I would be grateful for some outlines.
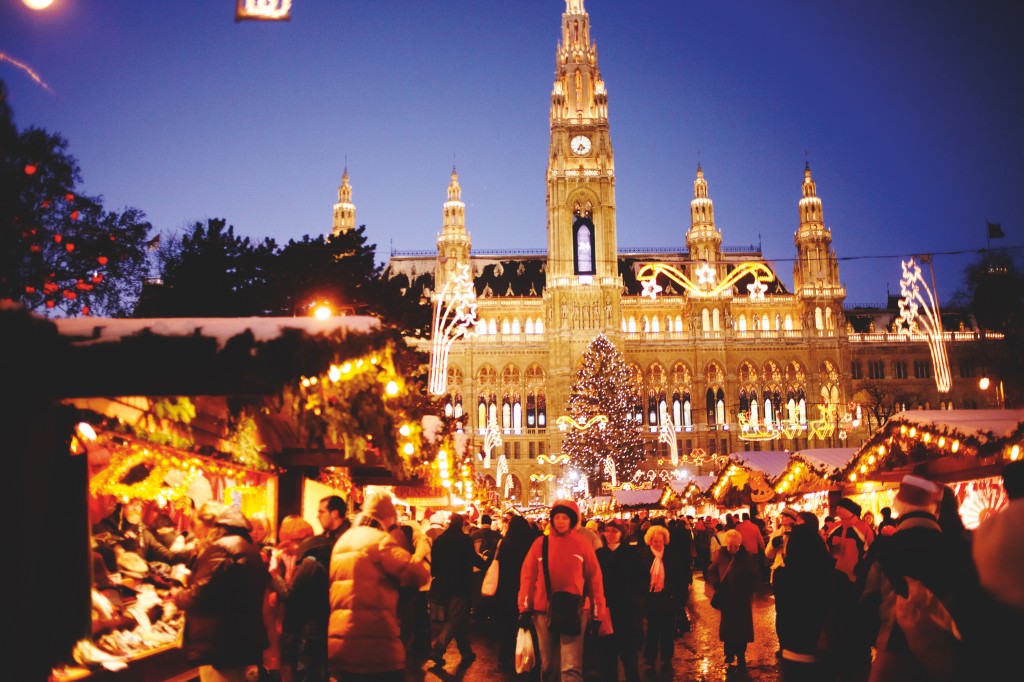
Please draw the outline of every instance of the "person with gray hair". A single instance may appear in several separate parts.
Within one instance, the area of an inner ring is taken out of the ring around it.
[[[754,641],[753,614],[752,605],[755,592],[760,580],[760,569],[757,558],[744,548],[742,534],[734,528],[724,531],[724,545],[708,570],[707,582],[715,590],[712,605],[719,609],[721,615],[719,637],[724,646],[725,665],[746,669],[745,655],[747,644]]]

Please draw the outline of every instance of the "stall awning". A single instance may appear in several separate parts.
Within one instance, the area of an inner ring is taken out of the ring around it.
[[[664,493],[663,489],[657,489],[625,490],[617,490],[613,491],[613,495],[620,508],[655,508],[660,507],[660,501]]]

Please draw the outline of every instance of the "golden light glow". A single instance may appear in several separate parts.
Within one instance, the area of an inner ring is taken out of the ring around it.
[[[1010,451],[1010,457],[1011,461],[1016,461],[1020,456],[1020,445],[1013,445]]]
[[[596,424],[603,429],[609,420],[607,416],[602,414],[598,414],[590,418],[586,422],[582,423],[567,415],[564,415],[557,418],[556,423],[560,430],[565,431],[569,425],[579,430],[585,430]]]
[[[325,320],[329,318],[333,315],[333,310],[329,306],[321,304],[316,307],[312,312],[312,316],[317,319],[321,320]]]
[[[980,379],[978,384],[980,389],[984,391],[988,389],[990,385],[990,379],[986,376]]]
[[[54,0],[22,0],[26,7],[33,10],[43,10],[48,8],[53,4]]]
[[[238,0],[236,11],[236,21],[248,20],[286,21],[290,19],[291,0]]]
[[[773,273],[764,263],[754,262],[743,262],[715,284],[715,269],[706,262],[696,271],[699,281],[695,284],[680,270],[674,266],[662,263],[647,264],[641,267],[637,275],[637,281],[644,285],[644,294],[654,299],[661,288],[654,283],[658,275],[662,274],[685,289],[692,297],[707,298],[713,297],[729,289],[748,274],[752,274],[756,283],[766,283],[775,280]],[[763,289],[756,287],[750,293],[751,300],[758,300],[763,297]]]
[[[434,395],[443,395],[447,388],[447,375],[448,359],[451,348],[455,341],[461,338],[467,338],[475,334],[475,323],[477,319],[475,291],[469,265],[463,264],[458,266],[445,283],[443,289],[435,296],[432,329],[432,340],[431,363],[429,377],[429,392]]]

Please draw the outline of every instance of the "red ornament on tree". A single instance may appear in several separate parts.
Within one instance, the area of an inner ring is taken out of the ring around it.
[[[27,294],[32,294],[36,292],[36,291],[35,287],[31,286],[27,286],[26,285],[25,290]]]
[[[79,211],[75,210],[70,214],[70,218],[73,220],[78,220],[79,216]]]
[[[73,243],[68,243],[65,248],[69,253],[74,251],[75,247]]]
[[[55,234],[53,238],[56,244],[57,243],[61,243],[63,238],[61,234]]]
[[[73,201],[75,199],[75,195],[72,193],[67,193],[65,197],[66,201],[69,202]]]
[[[25,173],[30,176],[35,174],[37,170],[37,166],[32,163],[27,163],[24,168]]]
[[[83,315],[89,315],[91,310],[89,306],[83,306],[82,311],[81,311]]]
[[[44,208],[48,208],[52,205],[51,204],[50,200],[43,200],[40,205]]]
[[[45,305],[49,308],[54,308],[56,303],[52,300],[47,300]]]
[[[100,265],[106,265],[109,259],[105,256],[99,256],[97,259]]]
[[[100,273],[95,273],[92,278],[92,281],[97,284],[102,282],[104,276]]]
[[[65,289],[63,292],[63,296],[69,300],[73,300],[77,297],[77,293],[73,291]]]

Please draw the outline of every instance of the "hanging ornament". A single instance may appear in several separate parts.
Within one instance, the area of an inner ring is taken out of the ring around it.
[[[66,201],[69,202],[74,201],[75,197],[76,196],[72,193],[67,193],[65,197]]]
[[[30,251],[33,252],[41,252],[42,249],[40,245],[36,244],[34,244],[30,246]]]
[[[97,259],[100,265],[106,265],[108,261],[108,257],[100,255]]]
[[[65,248],[69,253],[74,251],[75,247],[73,243],[68,243]]]
[[[92,277],[92,281],[97,284],[102,282],[103,278],[103,274],[96,272]]]
[[[54,308],[56,303],[52,300],[47,300],[45,305],[49,308]]]
[[[27,286],[26,285],[25,290],[27,294],[32,294],[36,292],[36,291],[35,287],[31,286]]]
[[[27,163],[24,168],[25,174],[30,176],[35,174],[37,170],[37,166],[32,163]]]
[[[51,281],[47,281],[44,285],[43,289],[46,294],[50,294],[55,292],[59,288],[57,284]]]
[[[52,205],[51,204],[50,200],[43,200],[41,203],[41,207],[44,208],[48,208]]]
[[[77,297],[77,293],[73,291],[65,289],[63,292],[63,296],[69,300],[73,300]]]
[[[73,220],[77,221],[80,215],[78,210],[74,210],[70,215],[71,220]]]
[[[89,315],[91,310],[89,306],[83,306],[82,311],[81,311],[83,315]]]
[[[57,243],[61,243],[63,239],[62,235],[58,234],[55,234],[53,238],[56,244]]]

